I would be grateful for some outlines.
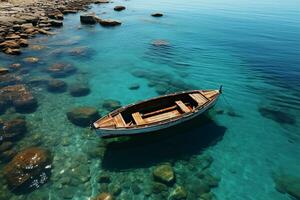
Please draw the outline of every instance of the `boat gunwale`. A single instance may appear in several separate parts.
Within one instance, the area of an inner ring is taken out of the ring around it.
[[[188,117],[193,115],[200,111],[207,106],[214,102],[216,99],[220,94],[220,93],[215,94],[212,99],[208,99],[208,101],[202,105],[200,106],[194,107],[196,108],[192,111],[187,113],[184,113],[178,116],[168,119],[160,121],[155,123],[151,123],[142,125],[137,125],[126,127],[102,128],[95,128],[98,130],[115,131],[122,130],[135,129],[133,130],[139,129],[143,129],[149,127],[153,127],[158,126],[175,121],[179,120],[179,119]],[[109,113],[103,117],[94,122],[95,123],[107,117],[115,114],[120,113],[128,108],[138,104],[141,104],[150,101],[158,99],[165,97],[169,97],[174,96],[181,94],[186,94],[198,92],[207,91],[215,91],[212,89],[210,90],[194,90],[184,91],[163,95],[159,96],[136,102],[136,103],[129,104],[123,107],[117,109]]]

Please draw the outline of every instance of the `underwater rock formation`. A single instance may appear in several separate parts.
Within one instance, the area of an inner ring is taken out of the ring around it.
[[[48,180],[51,168],[52,159],[51,155],[47,150],[36,147],[31,147],[20,152],[14,157],[12,161],[5,166],[4,171],[4,175],[6,179],[8,185],[15,190],[20,190],[24,188],[28,188],[33,189],[38,188],[42,184],[43,184]]]
[[[30,112],[34,111],[37,107],[37,101],[25,85],[19,84],[18,85],[8,86],[4,87],[0,89],[0,100],[1,102],[5,102],[9,105],[13,105],[18,112]]]
[[[300,200],[300,178],[299,176],[295,176],[284,174],[277,174],[273,176],[274,181],[276,185],[276,190],[282,193],[287,193],[295,198],[295,199]]]
[[[85,96],[89,94],[90,93],[90,89],[87,85],[83,84],[80,84],[76,83],[78,84],[73,84],[69,86],[69,91],[72,96],[75,97]]]
[[[40,58],[34,57],[30,56],[32,57],[27,57],[23,59],[25,62],[32,63],[36,63],[40,60],[38,59]]]
[[[156,47],[160,47],[169,46],[170,44],[168,41],[164,40],[155,40],[151,42],[152,45]]]
[[[98,196],[93,199],[94,200],[113,200],[114,199],[112,195],[108,193],[104,192],[98,195]]]
[[[6,74],[9,73],[9,69],[2,67],[0,67],[0,75]]]
[[[296,121],[295,117],[287,113],[280,110],[276,110],[271,108],[265,107],[260,107],[258,110],[260,114],[264,117],[272,120],[280,124],[288,124],[292,125],[296,123]]]
[[[49,90],[47,91],[59,93],[67,91],[66,90],[67,86],[66,82],[63,81],[58,79],[53,79],[49,81],[48,82],[47,89]]]
[[[136,83],[129,86],[130,91],[131,90],[136,90],[140,88],[140,85]]]
[[[19,118],[15,118],[7,121],[4,121],[2,125],[0,127],[2,126],[2,128],[0,130],[0,135],[3,141],[15,141],[21,137],[27,132],[27,128],[25,119]]]
[[[64,77],[68,76],[76,72],[77,70],[72,64],[68,63],[57,63],[55,64],[54,64],[47,69],[47,72],[50,73],[51,76],[55,78]]]
[[[68,118],[73,124],[84,127],[88,126],[100,117],[100,116],[96,108],[90,107],[77,107],[67,112],[67,116]]]
[[[160,182],[170,185],[174,183],[175,181],[175,175],[172,166],[169,164],[162,164],[154,169],[153,174],[154,179]]]
[[[118,100],[107,99],[105,100],[104,101],[102,105],[102,107],[108,111],[112,111],[121,107],[121,102],[117,101]]]
[[[171,193],[168,199],[173,200],[183,200],[187,198],[187,191],[181,186],[177,186]]]

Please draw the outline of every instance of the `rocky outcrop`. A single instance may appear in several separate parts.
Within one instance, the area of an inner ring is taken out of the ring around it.
[[[116,11],[121,11],[126,9],[126,7],[124,6],[115,6],[114,9]]]
[[[153,172],[153,176],[154,180],[170,185],[172,185],[175,181],[175,175],[173,169],[170,164],[163,164],[155,168]]]
[[[151,16],[156,17],[162,17],[164,15],[161,13],[152,13]]]
[[[50,172],[52,159],[51,155],[47,150],[36,147],[32,147],[24,150],[20,152],[13,158],[11,162],[6,165],[4,169],[4,175],[6,179],[8,186],[16,190],[24,188],[38,188],[40,185],[45,183],[48,179]]]
[[[77,107],[67,112],[67,117],[73,124],[84,127],[88,126],[95,121],[100,117],[98,112],[96,108],[90,107]]]
[[[82,24],[96,24],[97,20],[95,16],[96,15],[92,13],[90,14],[86,14],[80,15],[80,20]]]
[[[3,141],[15,141],[19,139],[27,132],[27,128],[25,119],[19,118],[15,118],[7,121],[4,121],[2,125],[2,129],[0,129],[0,134]]]
[[[112,197],[114,196],[109,193],[104,192],[102,193],[101,193],[96,197],[92,200],[113,200],[114,198]]]

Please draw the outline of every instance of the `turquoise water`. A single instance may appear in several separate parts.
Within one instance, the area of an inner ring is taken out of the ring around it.
[[[117,199],[168,199],[147,192],[152,183],[152,172],[154,167],[163,162],[171,162],[177,177],[176,184],[184,186],[188,193],[188,199],[198,199],[197,195],[193,186],[198,184],[193,177],[202,155],[210,154],[214,160],[210,168],[211,173],[221,179],[218,186],[212,190],[218,200],[260,200],[271,199],[277,200],[292,199],[289,195],[280,193],[276,190],[272,175],[279,172],[295,175],[300,173],[300,53],[300,21],[299,2],[295,0],[253,2],[248,0],[238,1],[200,1],[176,2],[168,0],[158,1],[139,1],[131,0],[91,6],[90,12],[95,12],[99,17],[120,19],[123,23],[120,27],[104,28],[100,26],[85,26],[80,24],[79,14],[65,16],[63,28],[52,30],[58,33],[53,36],[38,36],[30,41],[30,45],[44,45],[44,49],[37,51],[27,48],[20,57],[11,57],[1,54],[0,66],[8,66],[13,63],[20,62],[23,70],[16,72],[22,78],[22,82],[27,83],[34,78],[51,78],[45,70],[52,64],[62,62],[72,63],[78,70],[70,76],[59,78],[70,84],[78,82],[88,84],[91,91],[89,95],[81,97],[72,97],[68,92],[58,93],[51,93],[42,85],[28,85],[38,101],[38,107],[35,112],[25,114],[29,132],[16,144],[17,149],[33,146],[39,146],[49,149],[54,157],[52,173],[49,181],[33,192],[19,195],[8,191],[4,181],[0,181],[2,190],[7,195],[6,199],[88,199],[105,190],[96,180],[100,173],[105,171],[110,173],[112,181],[108,188],[118,185],[123,189]],[[200,122],[196,121],[190,126],[170,130],[167,137],[152,137],[144,139],[131,139],[116,144],[112,141],[103,141],[87,128],[81,128],[70,123],[65,113],[76,106],[95,106],[103,116],[106,112],[101,106],[104,100],[109,99],[119,100],[123,105],[155,96],[164,92],[201,88],[217,88],[222,84],[224,88],[224,95],[220,98],[218,103]],[[22,60],[29,56],[35,56],[40,59],[38,63],[30,64]],[[83,49],[86,54],[72,57],[71,50]],[[114,5],[124,5],[127,9],[121,12],[113,12]],[[149,15],[156,10],[165,14],[162,18],[154,18]],[[151,44],[157,40],[164,40],[168,45],[158,46]],[[137,193],[133,192],[132,185],[138,185],[142,191]],[[67,177],[86,179],[82,181],[66,181]],[[140,88],[134,91],[128,88],[133,84],[139,84]],[[10,110],[0,116],[4,118],[15,113]]]

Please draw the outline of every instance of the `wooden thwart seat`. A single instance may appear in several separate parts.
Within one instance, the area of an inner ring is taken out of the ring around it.
[[[157,115],[149,117],[144,119],[147,123],[152,123],[159,122],[161,121],[170,119],[175,117],[180,116],[180,114],[178,110],[175,110],[171,111]]]
[[[177,104],[182,111],[186,113],[191,111],[190,110],[182,101],[176,101],[175,103]]]
[[[137,125],[142,125],[146,124],[146,123],[139,112],[136,112],[132,114],[132,116]]]
[[[116,127],[126,127],[126,124],[120,112],[118,115],[117,115],[113,118],[115,123]]]
[[[199,93],[192,93],[194,94],[189,94],[189,96],[195,100],[198,104],[199,106],[200,104],[200,106],[205,104],[208,100],[208,99],[201,94]]]

